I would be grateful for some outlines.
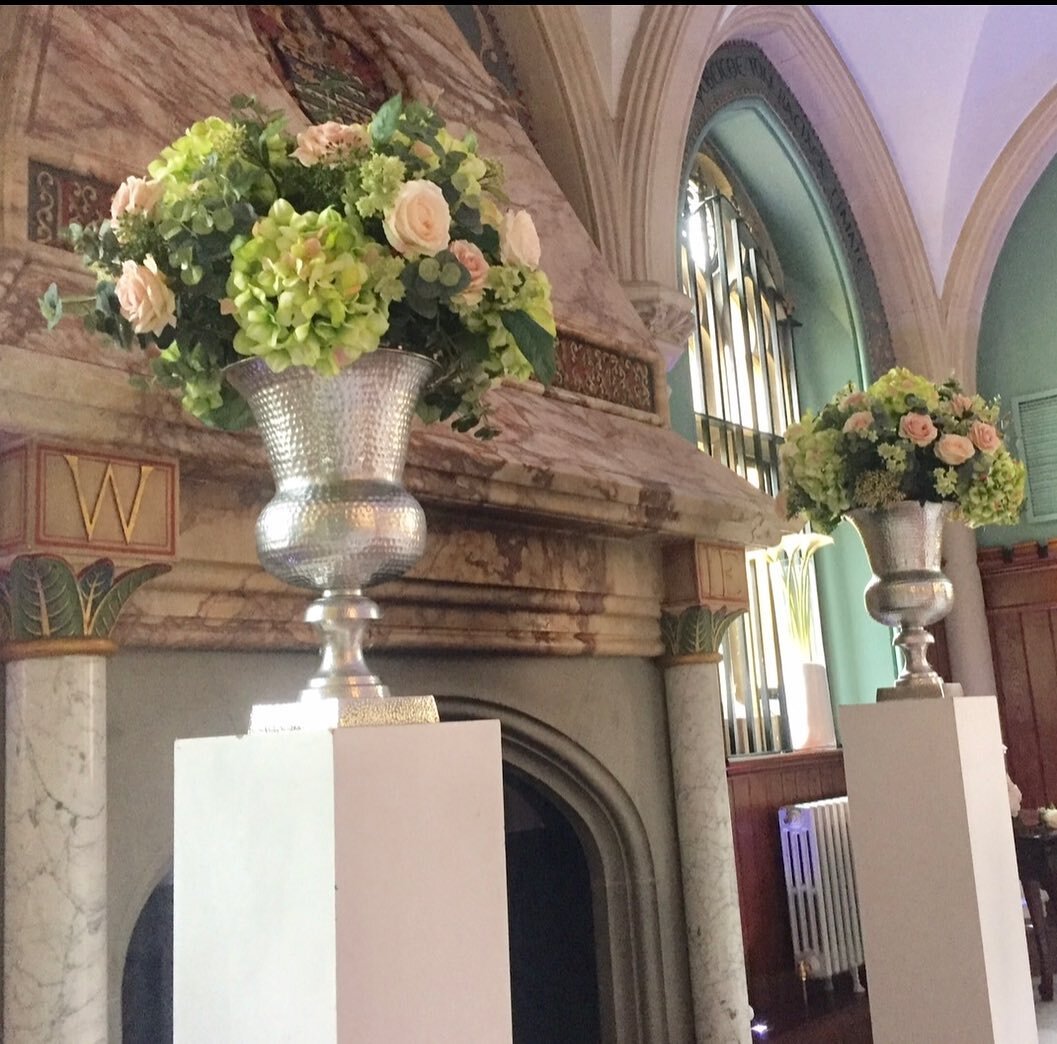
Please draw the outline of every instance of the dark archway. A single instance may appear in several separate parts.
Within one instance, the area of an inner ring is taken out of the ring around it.
[[[163,1044],[173,1039],[173,881],[171,871],[151,892],[138,918],[127,950],[122,981],[122,1044]]]

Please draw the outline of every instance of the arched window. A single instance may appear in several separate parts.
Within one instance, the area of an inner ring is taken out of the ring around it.
[[[778,493],[778,452],[786,426],[808,409],[818,409],[849,380],[860,387],[893,365],[890,338],[872,267],[847,198],[805,111],[757,45],[733,40],[721,46],[707,63],[692,110],[684,158],[684,196],[679,239],[685,288],[697,304],[700,329],[685,358],[670,373],[673,426],[766,493]],[[813,558],[801,605],[810,608],[800,651],[789,649],[790,622],[782,575],[758,553],[748,555],[752,613],[728,632],[723,672],[730,753],[765,753],[797,745],[808,695],[819,677],[819,667],[802,671],[801,662],[824,663],[834,704],[869,701],[877,687],[891,684],[896,670],[887,630],[867,616],[862,593],[871,572],[852,528],[842,525],[833,533],[834,544]]]
[[[687,183],[683,224],[682,272],[685,289],[693,301],[697,320],[690,347],[690,376],[698,446],[767,494],[777,495],[780,487],[778,453],[786,428],[800,416],[794,348],[796,322],[786,297],[772,247],[753,234],[745,215],[752,205],[734,187],[715,157],[703,152],[696,157]],[[799,650],[783,637],[785,605],[766,553],[750,552],[747,561],[751,611],[727,633],[722,680],[728,754],[786,751],[794,744],[787,698],[792,682],[793,698],[803,700]],[[810,660],[824,664],[821,636],[816,624],[811,635]],[[809,609],[818,607],[813,574],[809,566],[806,589]],[[817,623],[818,611],[808,613]]]

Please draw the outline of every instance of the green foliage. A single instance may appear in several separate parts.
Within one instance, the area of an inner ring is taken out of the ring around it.
[[[168,565],[150,564],[130,570],[115,577],[113,561],[101,559],[76,574],[64,559],[46,554],[16,556],[9,569],[0,570],[0,631],[6,639],[18,641],[55,638],[104,637],[109,635],[124,604],[143,583],[170,570]]]

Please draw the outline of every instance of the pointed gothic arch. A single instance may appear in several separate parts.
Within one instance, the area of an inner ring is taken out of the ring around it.
[[[663,1044],[670,1039],[666,1020],[660,928],[652,854],[644,824],[632,800],[609,770],[575,741],[542,721],[500,704],[468,697],[436,696],[442,720],[497,719],[501,724],[503,761],[563,811],[581,841],[590,871],[594,910],[603,1040],[621,1044]]]

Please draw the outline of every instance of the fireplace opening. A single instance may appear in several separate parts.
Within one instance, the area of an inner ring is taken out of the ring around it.
[[[509,768],[504,774],[508,904],[514,1044],[597,1044],[601,1039],[597,971],[590,874],[586,856],[573,827],[559,808]]]

